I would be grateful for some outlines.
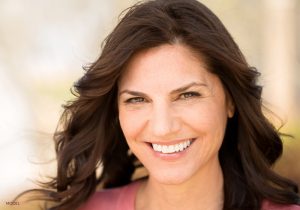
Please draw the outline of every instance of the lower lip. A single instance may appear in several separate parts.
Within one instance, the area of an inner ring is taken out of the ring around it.
[[[152,151],[154,155],[154,156],[166,161],[175,161],[183,157],[184,157],[191,147],[195,140],[196,139],[192,139],[191,145],[189,147],[182,151],[173,153],[163,153],[155,151],[154,150],[151,144],[149,144],[149,146]]]

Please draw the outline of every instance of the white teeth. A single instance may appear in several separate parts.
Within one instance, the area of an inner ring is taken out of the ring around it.
[[[172,153],[172,151],[175,151],[175,146],[174,145],[170,145],[169,148],[170,153]]]
[[[167,153],[167,148],[169,148],[165,145],[163,146],[162,147],[162,151],[163,153]]]
[[[162,146],[161,145],[157,145],[157,151],[162,151]]]
[[[187,140],[187,141],[182,142],[178,144],[172,145],[166,145],[152,144],[152,146],[154,150],[155,151],[165,153],[173,153],[185,150],[187,148],[191,145],[191,140]]]

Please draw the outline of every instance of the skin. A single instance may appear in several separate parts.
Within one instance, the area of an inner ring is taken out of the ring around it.
[[[232,117],[234,112],[234,106],[225,91],[219,78],[208,71],[203,58],[193,52],[189,47],[179,43],[171,45],[166,44],[140,52],[131,59],[119,82],[118,104],[120,125],[130,148],[149,172],[149,178],[141,185],[136,198],[136,210],[169,209],[173,210],[182,209],[189,209],[194,210],[203,209],[207,210],[222,209],[223,197],[223,176],[218,157],[218,153],[223,140],[228,117]],[[189,139],[193,139],[193,143],[181,154],[173,158],[166,158],[154,152],[150,143],[158,143],[164,145],[174,144]]]

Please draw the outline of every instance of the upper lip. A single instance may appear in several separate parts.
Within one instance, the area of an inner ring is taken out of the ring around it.
[[[166,146],[171,145],[178,144],[189,140],[192,141],[196,139],[197,138],[183,138],[185,139],[174,140],[166,141],[168,140],[164,141],[156,141],[146,142],[151,144],[166,145]]]

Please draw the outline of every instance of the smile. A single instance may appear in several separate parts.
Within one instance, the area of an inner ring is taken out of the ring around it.
[[[191,145],[192,141],[193,140],[188,140],[172,145],[167,145],[153,144],[152,142],[152,147],[154,151],[159,152],[166,154],[175,153],[181,152],[188,148]]]

